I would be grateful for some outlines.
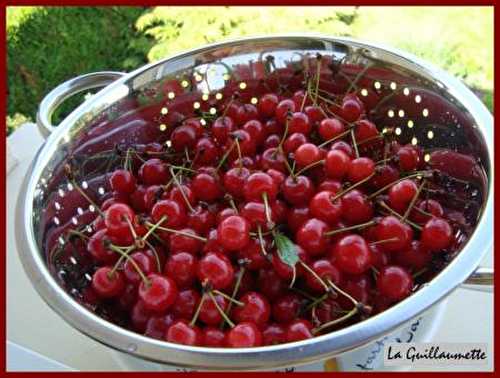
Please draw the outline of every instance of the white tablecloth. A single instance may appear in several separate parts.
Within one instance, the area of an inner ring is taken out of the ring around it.
[[[84,371],[110,371],[122,369],[112,357],[110,349],[83,335],[62,321],[40,298],[31,285],[21,266],[16,250],[15,233],[23,230],[13,230],[16,203],[20,185],[35,154],[44,141],[34,124],[26,124],[9,137],[7,143],[7,212],[7,339],[24,347],[56,361],[73,369]],[[435,342],[480,343],[488,343],[493,350],[493,296],[489,294],[458,289],[450,295],[442,326],[435,336]],[[491,354],[490,365],[466,369],[492,371],[494,358]],[[484,266],[492,266],[493,254],[491,250],[484,260]],[[448,366],[438,370],[463,370],[461,366]],[[18,366],[12,360],[8,366]],[[36,370],[42,365],[33,365]],[[31,365],[32,361],[25,364]]]

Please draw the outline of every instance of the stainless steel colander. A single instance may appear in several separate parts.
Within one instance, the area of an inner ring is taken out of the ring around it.
[[[444,72],[404,52],[344,38],[317,36],[273,36],[243,39],[211,45],[171,57],[129,73],[103,72],[80,76],[57,87],[41,103],[38,118],[39,129],[47,138],[27,175],[19,198],[16,222],[19,254],[26,272],[39,294],[66,321],[85,334],[114,348],[148,360],[176,365],[212,369],[263,369],[302,364],[326,358],[364,345],[403,324],[447,296],[459,285],[492,285],[492,272],[478,267],[482,258],[493,244],[493,118],[475,95],[460,82]],[[464,210],[467,223],[473,226],[467,239],[462,239],[460,251],[439,274],[408,298],[380,314],[326,335],[294,343],[246,349],[219,349],[178,345],[145,337],[109,322],[113,314],[90,305],[85,296],[85,288],[90,282],[91,263],[77,246],[70,246],[59,230],[68,225],[87,233],[87,223],[96,216],[96,209],[87,199],[105,198],[110,189],[105,174],[120,162],[113,158],[130,143],[168,142],[170,133],[186,114],[201,117],[207,124],[237,92],[239,103],[256,103],[258,96],[271,88],[299,89],[306,72],[320,72],[320,88],[333,92],[353,86],[379,129],[402,143],[418,144],[424,148],[424,158],[434,167],[459,180],[468,181],[459,195],[443,199]],[[74,93],[96,87],[105,87],[70,114],[57,128],[51,125],[50,116],[57,105]],[[73,178],[85,195],[68,180],[64,167],[69,161],[74,168]],[[51,263],[53,249],[62,251],[56,264]]]

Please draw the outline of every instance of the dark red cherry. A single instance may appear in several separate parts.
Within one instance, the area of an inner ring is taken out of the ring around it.
[[[377,287],[382,295],[392,300],[400,300],[406,297],[410,294],[413,287],[413,280],[411,274],[403,268],[398,266],[387,266],[379,271],[377,278]]]
[[[342,216],[344,220],[350,224],[358,224],[366,222],[372,219],[373,215],[373,208],[371,203],[361,192],[356,189],[353,189],[344,195],[341,200],[343,209]]]
[[[382,218],[377,225],[376,234],[378,241],[383,242],[380,246],[385,250],[389,252],[395,252],[403,250],[409,247],[413,237],[413,231],[410,226],[401,222],[399,219],[393,216],[387,216]]]
[[[214,289],[222,290],[230,286],[234,278],[234,269],[229,259],[225,256],[216,252],[208,252],[199,262],[197,268],[197,277],[201,283],[208,282]]]
[[[358,235],[352,234],[343,237],[335,243],[332,254],[334,260],[334,264],[343,272],[351,274],[360,274],[366,271],[370,268],[372,261],[370,249],[364,238]]]
[[[272,323],[265,326],[262,331],[263,345],[274,345],[281,344],[286,342],[286,329],[284,325]]]
[[[450,225],[447,221],[441,218],[433,217],[425,224],[422,230],[421,235],[421,242],[424,247],[433,252],[448,248],[452,244],[453,238],[453,230]]]
[[[312,126],[307,115],[301,112],[294,112],[288,121],[288,126],[289,134],[297,133],[301,133],[305,135],[309,135],[312,129]]]
[[[277,95],[273,93],[269,93],[262,96],[259,101],[258,106],[259,114],[266,118],[268,118],[274,116],[276,108],[279,102],[279,99]]]
[[[297,319],[289,324],[286,331],[287,337],[287,342],[293,342],[311,338],[313,337],[312,330],[312,324],[308,320],[302,319]]]
[[[315,218],[311,218],[302,225],[297,231],[296,238],[297,243],[306,251],[308,255],[315,256],[323,255],[326,251],[329,242],[329,238],[326,234],[329,227],[325,222]]]
[[[123,274],[119,271],[113,271],[112,267],[103,266],[95,271],[92,277],[92,287],[98,296],[102,298],[110,298],[117,297],[124,291],[125,287],[125,280]]]
[[[323,221],[331,224],[337,222],[340,218],[342,214],[342,208],[341,201],[339,200],[332,201],[334,194],[329,191],[322,191],[317,193],[311,200],[309,204],[310,211],[313,217],[317,218]]]
[[[152,311],[159,312],[164,311],[172,305],[176,300],[178,292],[175,282],[170,278],[154,273],[147,276],[147,282],[142,282],[139,287],[139,297],[144,303],[145,308]]]
[[[122,169],[120,169],[113,172],[110,178],[110,184],[112,189],[121,193],[129,194],[133,193],[136,189],[136,180],[134,175],[130,171]]]
[[[219,243],[226,249],[230,251],[236,251],[245,248],[249,242],[250,238],[249,231],[250,233],[250,223],[244,218],[240,216],[234,215],[228,217],[221,222],[218,227],[217,232]]]
[[[193,192],[198,199],[208,202],[212,202],[220,198],[223,194],[221,186],[217,177],[209,173],[201,172],[196,175],[193,179],[191,184]]]
[[[295,104],[292,100],[287,99],[280,101],[275,110],[275,116],[279,123],[283,124],[283,126],[286,122],[289,116],[289,114],[291,114],[296,111],[294,110],[296,109]]]
[[[178,152],[182,152],[185,150],[190,150],[194,148],[196,144],[197,137],[196,135],[196,131],[192,126],[183,125],[174,129],[172,133],[170,138],[172,145],[173,149]]]
[[[348,172],[350,168],[351,159],[346,153],[340,150],[331,150],[326,154],[325,165],[325,171],[328,177],[339,180],[343,178]]]
[[[273,179],[268,174],[261,172],[257,172],[250,175],[246,181],[243,190],[244,188],[245,199],[248,201],[262,201],[265,194],[269,200],[274,200],[277,194],[278,189]]]
[[[233,121],[230,117],[224,116],[225,117],[220,117],[216,119],[213,123],[211,128],[212,134],[217,142],[221,145],[225,144],[228,139],[230,134],[235,130],[235,126]]]
[[[285,140],[283,144],[283,148],[286,154],[289,154],[295,152],[298,147],[308,142],[307,138],[304,134],[300,133],[293,133],[288,136]]]
[[[257,292],[248,292],[238,299],[243,303],[243,306],[235,306],[233,313],[234,319],[238,322],[251,322],[260,327],[267,323],[270,317],[271,309],[269,302],[263,295]]]
[[[315,192],[314,185],[310,179],[307,176],[302,175],[294,177],[288,176],[283,183],[282,188],[283,195],[286,200],[290,203],[296,206],[300,206],[308,204]]]
[[[174,343],[193,346],[197,346],[201,345],[203,340],[201,330],[196,326],[191,325],[188,321],[182,319],[176,321],[169,327],[165,337],[167,341]]]
[[[348,173],[347,175],[350,182],[355,183],[367,178],[373,174],[375,169],[375,165],[372,159],[364,157],[360,157],[352,160],[349,165]]]
[[[168,169],[166,165],[162,160],[155,158],[146,161],[140,168],[138,174],[140,180],[146,185],[158,185],[165,184],[168,180],[170,175]]]
[[[321,121],[318,128],[318,132],[324,142],[338,136],[339,135],[344,132],[344,127],[343,123],[339,120],[335,118],[326,118]]]
[[[228,347],[238,348],[256,347],[262,345],[262,333],[254,323],[246,322],[238,324],[229,331],[226,338],[226,343]]]
[[[286,324],[297,318],[300,310],[301,301],[298,295],[292,293],[286,295],[279,298],[273,303],[272,307],[272,311],[273,319],[279,323]]]
[[[165,265],[164,270],[165,274],[173,279],[179,288],[187,288],[192,286],[195,281],[196,277],[197,260],[192,254],[185,252],[178,252],[180,253],[171,254],[168,258]]]
[[[210,347],[219,347],[221,348],[225,346],[226,342],[226,333],[218,328],[208,326],[210,327],[206,327],[202,330],[203,346]]]

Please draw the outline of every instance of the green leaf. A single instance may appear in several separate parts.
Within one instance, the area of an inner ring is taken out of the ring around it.
[[[278,253],[282,261],[292,267],[294,267],[299,260],[298,251],[296,246],[289,238],[282,234],[276,232],[275,237],[275,241],[278,251]]]

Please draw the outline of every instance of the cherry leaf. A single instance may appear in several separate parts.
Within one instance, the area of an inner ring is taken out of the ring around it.
[[[298,249],[294,243],[290,239],[284,235],[276,232],[275,237],[275,242],[277,247],[278,253],[282,261],[293,268],[299,260]]]

